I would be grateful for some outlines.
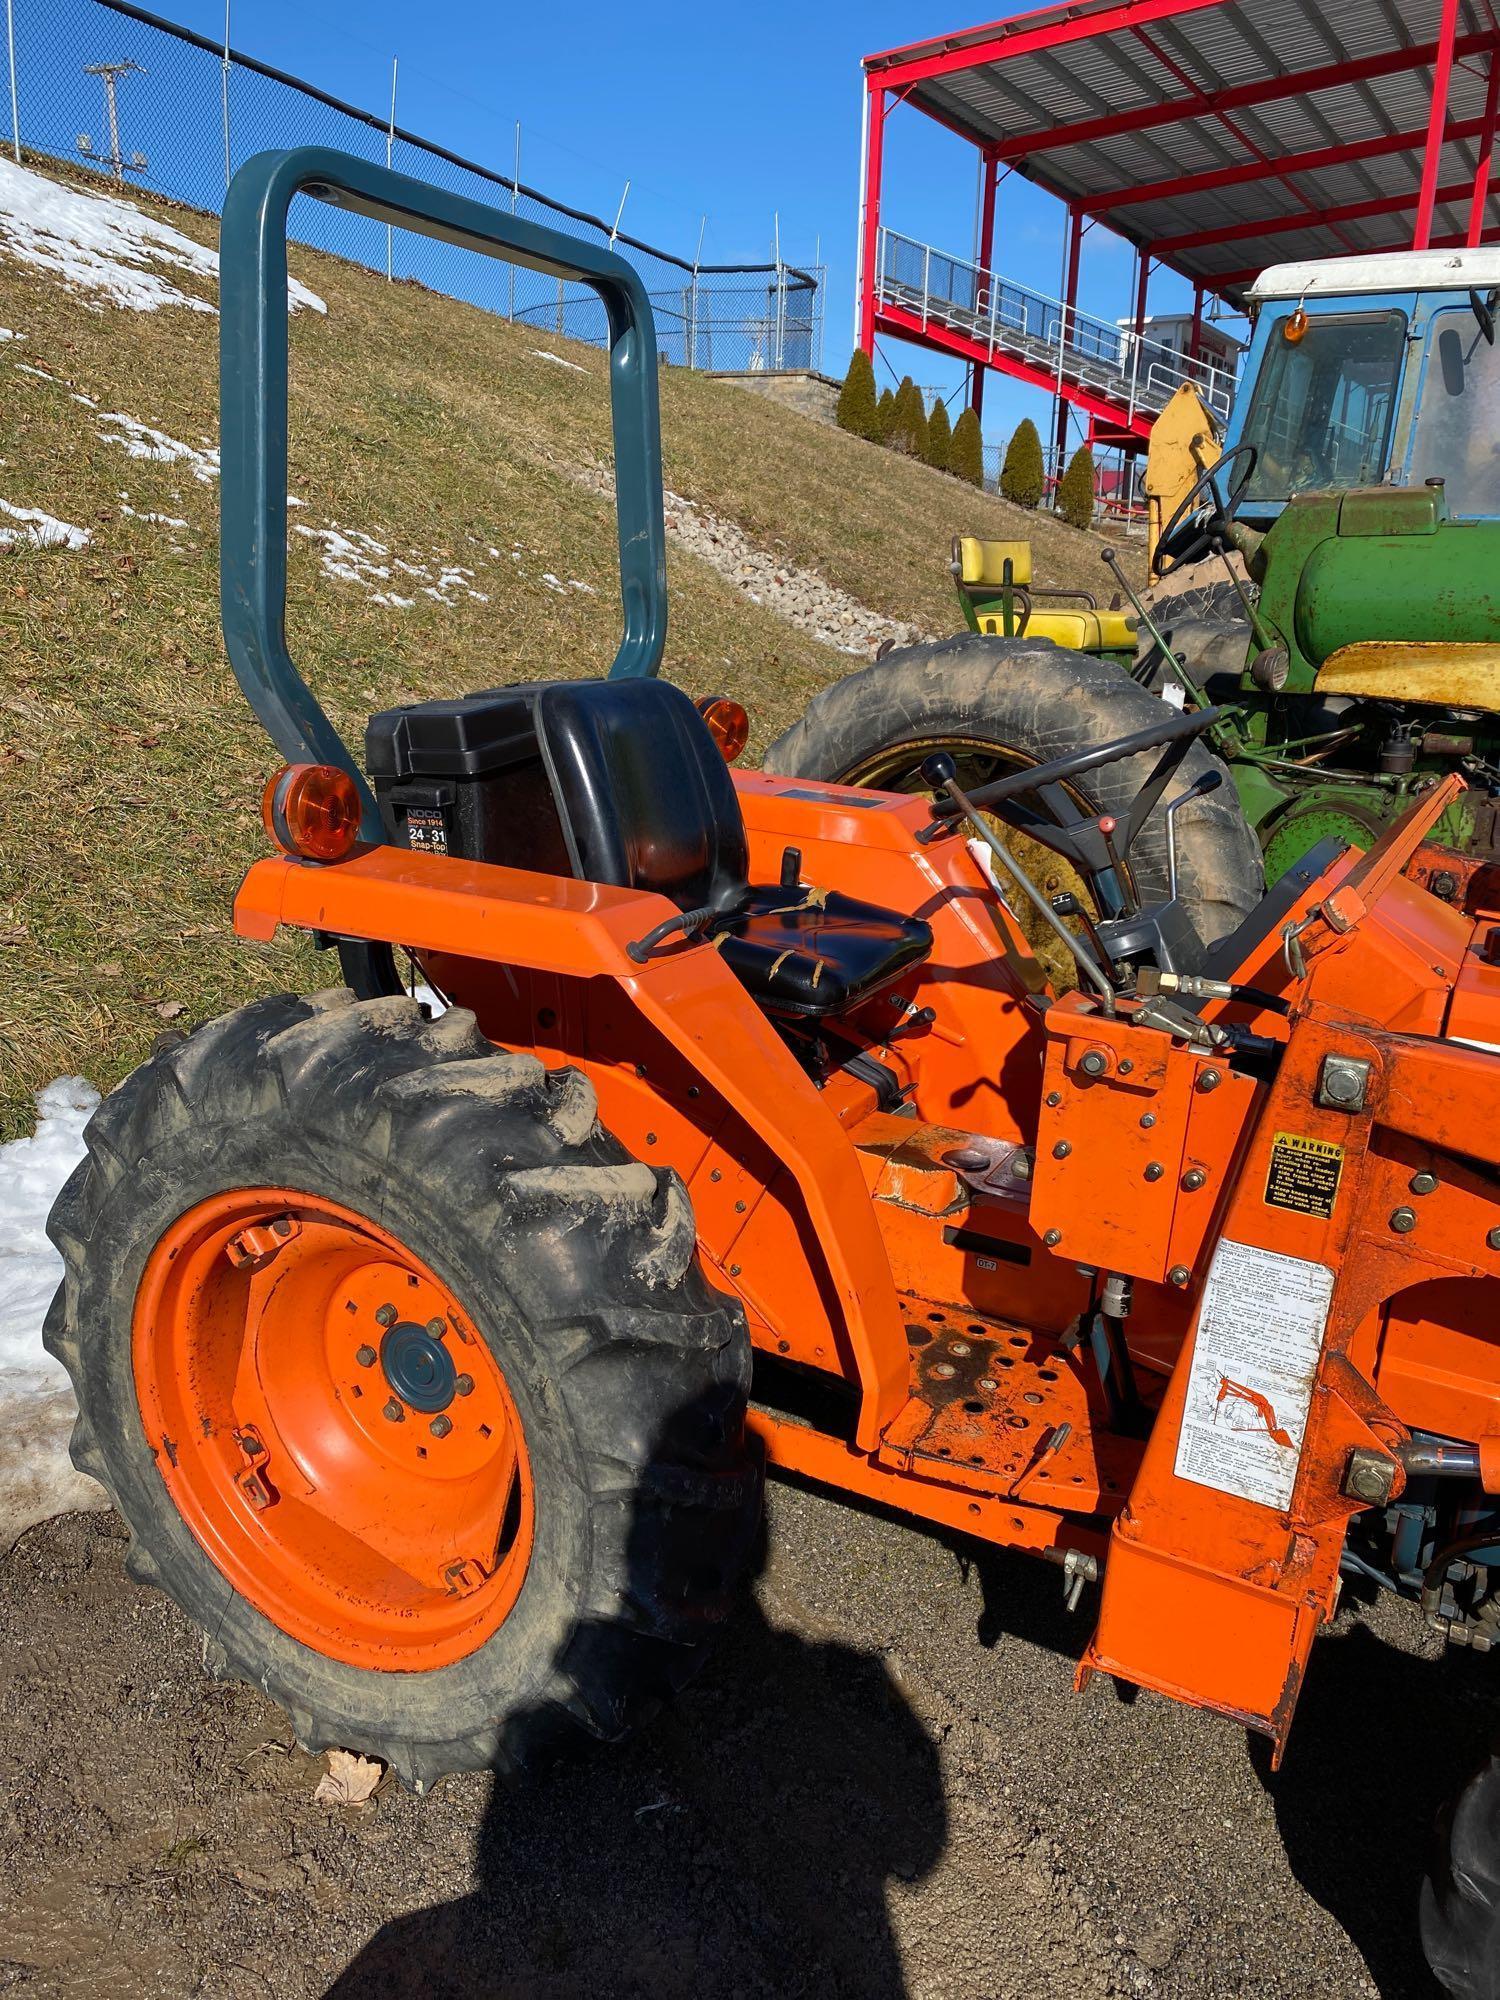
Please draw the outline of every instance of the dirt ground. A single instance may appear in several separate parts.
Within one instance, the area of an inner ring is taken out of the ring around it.
[[[313,1803],[322,1764],[289,1749],[285,1719],[254,1691],[204,1676],[196,1636],[165,1598],[124,1578],[122,1528],[111,1514],[70,1517],[33,1530],[0,1566],[0,1994],[354,2000],[574,2000],[574,1996],[858,1996],[858,2000],[1095,2000],[1095,1996],[1431,1996],[1413,1927],[1422,1852],[1433,1812],[1485,1727],[1485,1661],[1433,1658],[1406,1606],[1349,1609],[1317,1648],[1286,1767],[1276,1778],[1235,1729],[1145,1696],[1127,1704],[1105,1683],[1074,1697],[1071,1667],[1086,1621],[1065,1616],[1054,1576],[1017,1560],[966,1556],[930,1534],[785,1484],[772,1488],[768,1557],[753,1599],[694,1688],[629,1749],[590,1756],[518,1791],[475,1777],[446,1781],[423,1801],[387,1789],[358,1811]]]

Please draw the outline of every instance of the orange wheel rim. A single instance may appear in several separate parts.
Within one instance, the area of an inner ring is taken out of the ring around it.
[[[427,1671],[469,1655],[503,1625],[520,1592],[532,1546],[535,1496],[521,1423],[502,1369],[446,1285],[394,1238],[351,1210],[295,1191],[256,1188],[218,1195],[185,1213],[153,1249],[138,1291],[133,1327],[133,1367],[141,1416],[163,1480],[186,1525],[237,1592],[288,1635],[326,1656],[360,1667]]]

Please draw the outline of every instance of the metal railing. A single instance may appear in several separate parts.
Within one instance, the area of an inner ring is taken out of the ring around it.
[[[1120,408],[1129,422],[1139,413],[1156,414],[1183,382],[1191,382],[1218,417],[1228,417],[1235,381],[1234,373],[1204,360],[1189,360],[1175,350],[911,238],[882,227],[876,265],[876,303],[898,306],[927,328],[949,328],[984,347],[989,355],[1010,354],[1051,375],[1059,387],[1087,386]]]
[[[709,265],[659,249],[594,216],[547,197],[513,174],[495,171],[396,124],[394,83],[389,115],[360,110],[299,79],[122,0],[0,0],[0,154],[66,161],[93,171],[106,183],[138,186],[217,214],[232,167],[265,147],[327,144],[621,250],[637,266],[652,297],[661,354],[676,366],[734,371],[820,368],[822,340],[822,270],[784,263]],[[594,294],[309,200],[292,207],[293,234],[303,242],[469,301],[549,335],[606,346],[605,315]]]

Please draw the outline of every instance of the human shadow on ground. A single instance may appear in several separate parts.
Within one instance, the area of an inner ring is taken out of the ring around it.
[[[717,2000],[717,1996],[818,1996],[818,2000],[905,2000],[907,1991],[886,1908],[889,1884],[920,1879],[938,1863],[947,1841],[947,1817],[936,1748],[879,1657],[843,1644],[810,1640],[772,1624],[748,1594],[701,1675],[625,1749],[589,1749],[533,1779],[496,1784],[478,1839],[472,1892],[386,1923],[330,1990],[329,2000],[566,2000],[579,1996],[650,1996],[652,2000]]]

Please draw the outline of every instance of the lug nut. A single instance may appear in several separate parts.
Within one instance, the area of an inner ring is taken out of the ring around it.
[[[446,1437],[453,1429],[452,1420],[442,1413],[432,1418],[429,1428],[431,1435],[437,1438]]]
[[[388,1303],[380,1306],[374,1316],[377,1323],[383,1327],[389,1327],[395,1322],[398,1316],[397,1310],[394,1305]]]
[[[383,1409],[383,1414],[386,1419],[392,1422],[399,1422],[404,1421],[405,1411],[401,1403],[393,1398],[388,1400]]]
[[[1205,1170],[1195,1168],[1189,1170],[1182,1176],[1181,1185],[1185,1191],[1196,1191],[1202,1188],[1205,1184],[1207,1176]]]
[[[434,1317],[426,1324],[426,1332],[433,1339],[442,1339],[447,1331],[445,1322],[441,1317]]]
[[[472,1377],[466,1374],[457,1376],[455,1383],[455,1392],[461,1396],[467,1396],[472,1393],[474,1385]]]
[[[1408,1206],[1400,1206],[1393,1211],[1389,1219],[1389,1226],[1396,1233],[1408,1233],[1416,1227],[1417,1218],[1414,1210]]]
[[[356,1360],[359,1365],[366,1368],[373,1366],[377,1358],[376,1350],[367,1344],[359,1347],[356,1353]]]

